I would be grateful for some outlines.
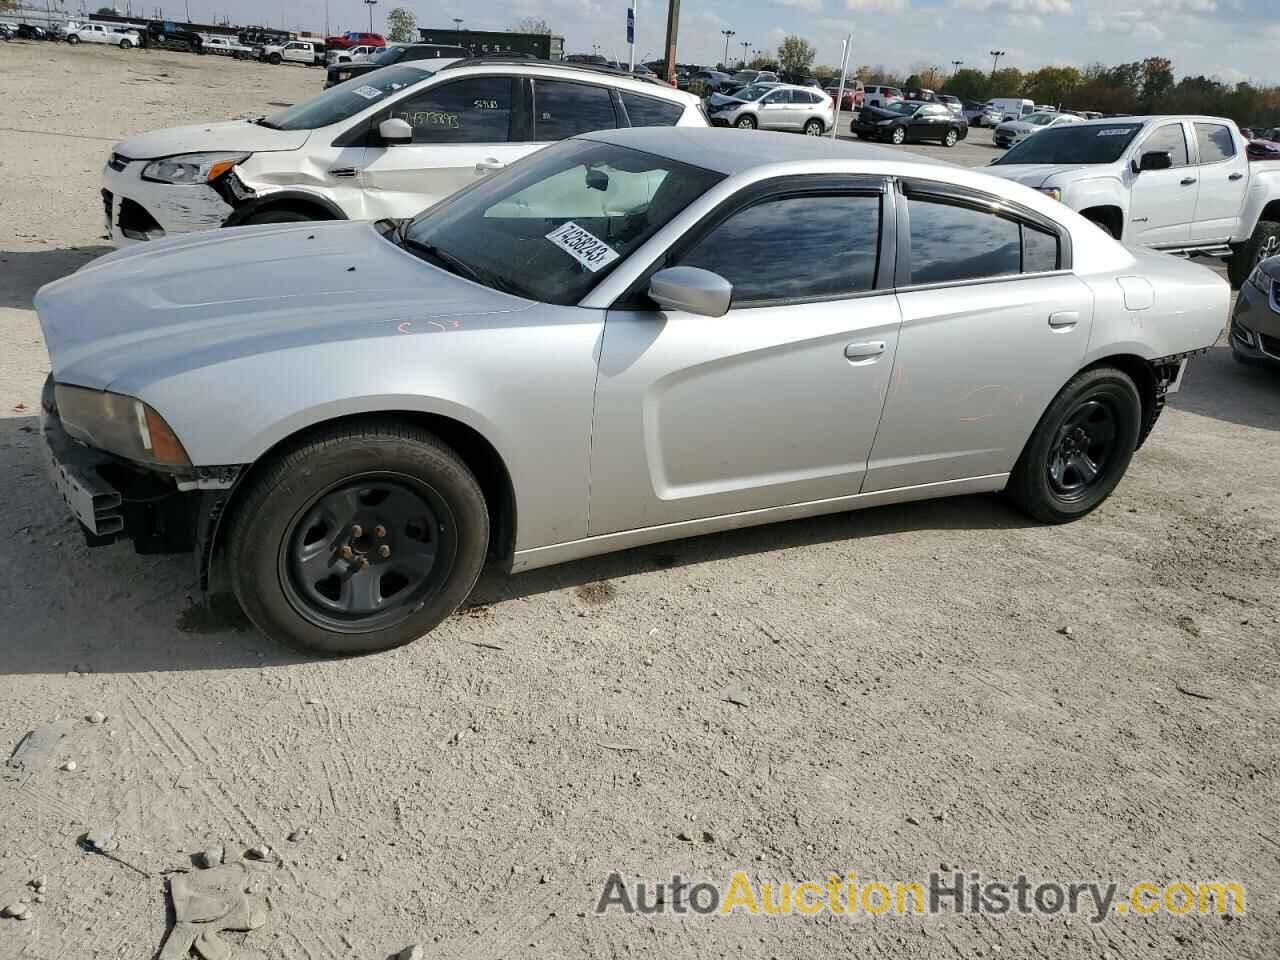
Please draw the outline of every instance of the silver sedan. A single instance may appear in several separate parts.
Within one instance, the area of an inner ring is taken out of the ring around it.
[[[421,637],[462,603],[487,560],[514,571],[730,528],[925,498],[1002,491],[1026,514],[1051,524],[1085,516],[1112,493],[1194,354],[1212,345],[1227,321],[1229,286],[1206,268],[1157,253],[1126,250],[1062,204],[1008,181],[858,143],[690,128],[639,128],[587,135],[548,147],[411,220],[260,226],[167,240],[115,252],[40,291],[35,301],[53,365],[44,400],[45,435],[57,486],[92,544],[130,537],[141,551],[191,550],[203,578],[221,555],[242,607],[265,633],[313,652],[350,653],[385,649]]]
[[[707,101],[707,114],[713,125],[752,129],[799,132],[817,137],[830,130],[834,122],[834,104],[832,98],[818,88],[771,83],[755,83],[742,88],[731,94],[713,94]]]

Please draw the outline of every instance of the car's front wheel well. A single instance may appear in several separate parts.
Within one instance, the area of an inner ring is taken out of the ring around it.
[[[241,495],[252,486],[252,480],[284,452],[306,441],[310,436],[336,426],[357,427],[361,421],[382,421],[393,420],[410,423],[429,431],[450,447],[472,472],[483,492],[489,516],[489,560],[499,562],[508,561],[514,549],[516,524],[514,489],[508,469],[500,454],[483,435],[468,425],[448,417],[416,411],[387,411],[374,414],[360,414],[319,422],[280,440],[242,472],[217,513],[217,529],[209,532],[213,538],[200,565],[213,568],[226,545],[226,538]],[[202,580],[210,578],[211,568],[200,571]]]
[[[1105,205],[1093,207],[1080,211],[1081,215],[1103,229],[1116,240],[1122,240],[1124,224],[1124,218],[1122,210],[1118,206]]]

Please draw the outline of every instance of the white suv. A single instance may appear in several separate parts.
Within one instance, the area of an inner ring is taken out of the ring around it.
[[[866,85],[864,93],[864,105],[874,107],[887,107],[904,99],[902,92],[899,88],[881,85]]]
[[[117,144],[104,170],[103,198],[109,237],[118,245],[226,226],[313,220],[401,218],[411,216],[439,200],[547,144],[594,130],[631,126],[707,126],[697,96],[619,72],[544,62],[481,59],[457,62],[434,71],[423,61],[395,64],[358,77],[270,117],[172,128],[138,136]]]
[[[381,52],[386,48],[370,44],[366,44],[344,49],[329,49],[325,56],[325,63],[329,66],[339,63],[364,62]]]

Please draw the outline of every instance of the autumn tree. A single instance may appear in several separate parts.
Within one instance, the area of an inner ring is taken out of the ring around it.
[[[413,41],[416,37],[416,15],[410,10],[403,7],[395,7],[387,15],[388,29],[387,39],[393,42],[403,43]]]
[[[539,35],[552,35],[552,30],[549,24],[545,19],[538,17],[525,17],[508,28],[512,32]]]
[[[1171,89],[1175,84],[1171,61],[1167,58],[1161,57],[1149,57],[1141,63],[1141,100],[1148,104],[1152,104]]]
[[[780,66],[783,71],[792,74],[801,74],[808,73],[812,64],[816,58],[816,48],[807,40],[796,35],[788,35],[778,47],[777,55]]]
[[[1082,84],[1082,76],[1079,70],[1073,67],[1055,67],[1049,66],[1024,76],[1023,91],[1025,96],[1034,100],[1037,104],[1058,105],[1063,104],[1074,90]]]
[[[990,98],[998,98],[1019,97],[1023,96],[1023,74],[1017,67],[1009,67],[995,71],[990,77]]]

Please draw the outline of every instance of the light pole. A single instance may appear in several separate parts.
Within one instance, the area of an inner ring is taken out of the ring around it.
[[[377,2],[377,0],[364,0],[364,3],[368,6],[369,12],[369,32],[373,33],[373,9]]]
[[[964,63],[960,60],[953,60],[951,62],[953,66],[953,78],[955,75],[958,71],[958,67]]]
[[[746,57],[748,49],[750,46],[750,42],[740,42],[743,49],[742,65],[745,69],[746,65]]]
[[[452,19],[455,24],[456,31],[461,31],[461,26],[465,19],[456,17]]]
[[[728,65],[728,52],[729,38],[734,35],[735,35],[736,31],[729,29],[725,29],[720,31],[725,37],[725,49],[723,61],[723,66],[727,71]]]
[[[993,57],[992,78],[994,78],[994,74],[996,71],[999,58],[1005,55],[1007,51],[999,50],[992,50],[988,53]]]

